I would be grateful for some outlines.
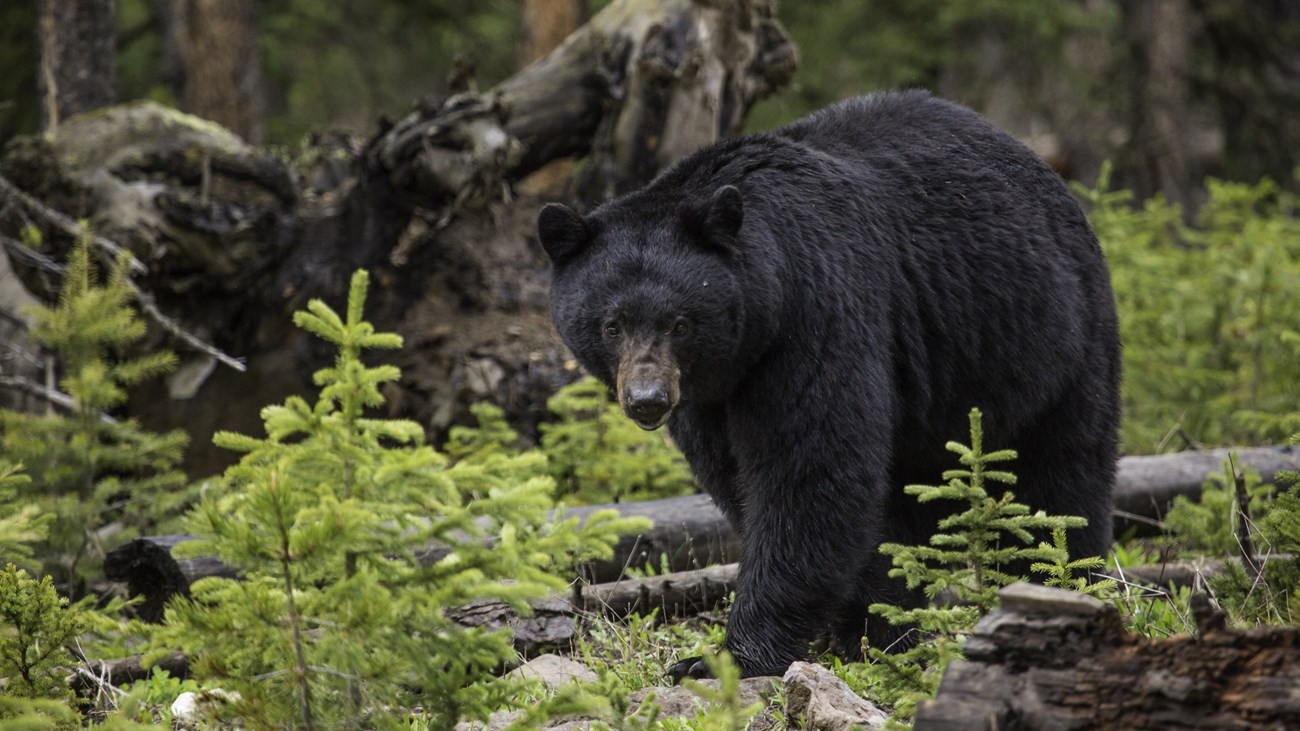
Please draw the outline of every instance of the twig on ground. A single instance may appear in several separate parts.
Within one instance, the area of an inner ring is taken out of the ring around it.
[[[1243,567],[1250,576],[1253,582],[1259,582],[1261,578],[1261,567],[1256,555],[1256,551],[1251,532],[1252,520],[1249,507],[1249,499],[1244,472],[1238,467],[1235,455],[1230,455],[1228,459],[1228,467],[1235,489],[1236,502],[1238,515],[1237,538],[1241,552]]]

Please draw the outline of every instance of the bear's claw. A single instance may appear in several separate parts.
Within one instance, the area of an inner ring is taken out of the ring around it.
[[[712,675],[702,657],[692,657],[680,661],[668,667],[664,674],[672,680],[673,685],[678,685],[684,678],[703,679],[711,678]]]

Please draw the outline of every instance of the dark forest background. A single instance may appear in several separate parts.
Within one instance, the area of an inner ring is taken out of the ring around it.
[[[1174,202],[1194,206],[1205,174],[1254,181],[1265,175],[1288,185],[1300,146],[1300,3],[1283,0],[885,0],[816,0],[781,3],[779,15],[800,50],[801,68],[793,86],[753,110],[749,129],[774,127],[839,98],[883,88],[921,86],[975,107],[1020,136],[1067,174],[1092,183],[1104,158],[1117,162],[1117,183],[1144,197],[1159,192]],[[252,142],[295,147],[311,132],[372,133],[380,116],[402,116],[419,98],[445,93],[458,84],[492,85],[533,59],[607,3],[598,0],[222,0],[80,0],[79,5],[104,7],[99,26],[59,29],[71,42],[96,51],[92,105],[147,97],[220,122]],[[22,1],[0,6],[0,141],[41,126],[39,13],[48,2]]]

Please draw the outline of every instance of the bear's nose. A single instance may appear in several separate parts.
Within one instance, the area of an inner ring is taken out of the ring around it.
[[[670,409],[672,405],[666,389],[656,386],[631,389],[626,400],[626,413],[641,426],[651,428],[659,426],[664,417]]]

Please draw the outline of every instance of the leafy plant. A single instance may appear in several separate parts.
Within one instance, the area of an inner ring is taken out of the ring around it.
[[[170,705],[184,692],[201,692],[201,687],[194,679],[172,677],[167,670],[154,666],[149,677],[129,684],[123,687],[125,694],[118,702],[118,708],[120,715],[137,721],[157,724],[170,727],[174,724]]]
[[[1195,499],[1179,495],[1164,522],[1174,538],[1191,551],[1239,559],[1225,561],[1223,571],[1209,579],[1209,587],[1234,623],[1246,625],[1300,623],[1300,539],[1300,474],[1286,470],[1277,475],[1278,486],[1262,482],[1257,473],[1248,471],[1241,475],[1239,487],[1234,461],[1226,460],[1223,472],[1210,476]],[[1243,492],[1246,497],[1245,511],[1241,506]],[[1300,434],[1291,439],[1300,442]]]
[[[133,294],[126,278],[125,261],[119,261],[102,284],[91,258],[89,231],[83,231],[71,253],[57,305],[32,308],[34,338],[57,353],[62,373],[59,384],[73,402],[68,415],[40,415],[0,410],[0,444],[8,456],[25,464],[31,479],[27,484],[11,484],[21,498],[51,517],[46,540],[38,549],[46,572],[74,595],[81,594],[83,580],[94,572],[109,542],[128,540],[138,530],[155,525],[177,511],[186,499],[184,475],[177,469],[188,437],[180,430],[159,435],[143,429],[133,420],[119,420],[109,415],[126,402],[127,388],[171,370],[176,360],[168,351],[128,359],[121,354],[145,335],[146,326],[129,305]]]
[[[1193,443],[1273,443],[1300,429],[1300,370],[1294,366],[1300,357],[1300,207],[1296,197],[1267,179],[1253,185],[1207,179],[1209,197],[1192,224],[1185,224],[1180,209],[1156,197],[1134,208],[1131,192],[1109,190],[1110,167],[1106,166],[1093,190],[1076,184],[1075,190],[1091,208],[1089,217],[1109,261],[1124,344],[1123,447],[1128,454],[1166,451],[1176,436]]]
[[[1166,589],[1157,589],[1126,583],[1114,595],[1113,602],[1125,619],[1125,626],[1128,631],[1147,638],[1164,638],[1179,634],[1193,634],[1196,630],[1196,623],[1190,608],[1190,602],[1193,591],[1191,586],[1173,587]]]
[[[68,667],[74,663],[69,647],[84,627],[76,611],[70,608],[66,599],[59,596],[50,577],[36,579],[9,563],[0,573],[0,678],[6,678],[4,694],[11,699],[0,703],[0,720],[17,724],[21,718],[28,723],[55,723],[76,725],[78,715],[71,705],[74,698],[66,680]],[[21,703],[17,699],[39,701]]]
[[[294,317],[297,325],[338,347],[335,363],[314,374],[320,392],[314,405],[297,396],[262,411],[267,438],[218,433],[216,443],[246,453],[226,474],[228,493],[207,495],[186,521],[198,540],[187,546],[190,553],[215,555],[241,572],[241,579],[209,578],[195,583],[192,598],[177,601],[168,609],[166,639],[184,648],[198,677],[239,693],[228,711],[252,726],[290,728],[406,728],[409,708],[422,704],[428,728],[450,728],[462,719],[483,721],[492,710],[517,704],[518,686],[496,677],[496,670],[514,658],[508,633],[465,628],[451,621],[444,610],[489,598],[527,613],[527,601],[566,586],[556,573],[574,560],[609,556],[619,532],[645,529],[644,521],[620,519],[612,510],[595,514],[585,523],[551,519],[553,483],[539,454],[471,453],[455,463],[421,443],[423,430],[411,421],[367,417],[364,411],[384,403],[379,387],[401,375],[393,365],[365,366],[363,351],[400,347],[399,336],[378,332],[362,317],[368,277],[360,271],[353,277],[344,318],[316,299]],[[448,549],[437,561],[420,561],[420,553],[435,541]]]

